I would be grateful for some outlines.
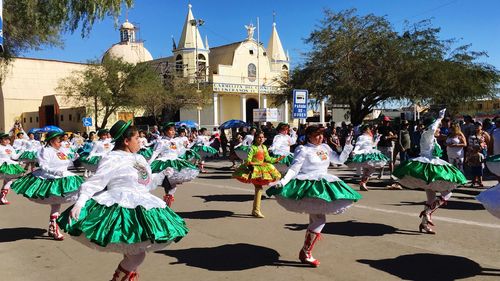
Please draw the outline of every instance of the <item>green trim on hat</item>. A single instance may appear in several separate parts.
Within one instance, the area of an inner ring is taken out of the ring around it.
[[[434,117],[432,117],[424,119],[423,126],[424,124],[424,128],[425,130],[429,128],[428,127],[432,125],[436,120]]]
[[[277,126],[277,130],[280,131],[284,128],[282,127],[286,127],[290,128],[290,125],[289,124],[284,122],[280,122]]]
[[[45,142],[47,143],[51,140],[57,137],[63,136],[64,134],[64,132],[50,131],[52,132],[48,132],[45,137]]]
[[[128,127],[130,127],[132,120],[125,122],[124,121],[120,120],[120,121],[117,121],[112,127],[110,131],[111,135],[112,134],[113,139],[113,143],[114,142],[122,137],[123,134]],[[113,130],[115,126],[119,125],[119,122],[121,121],[124,122],[121,126],[122,127],[118,128],[116,133],[112,132],[114,133],[111,133]]]
[[[6,138],[10,137],[8,136],[10,135],[4,132],[0,132],[0,139]]]

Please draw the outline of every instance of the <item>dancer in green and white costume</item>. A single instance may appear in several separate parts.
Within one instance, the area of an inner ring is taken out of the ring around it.
[[[379,150],[375,149],[376,145],[370,125],[364,125],[360,128],[362,133],[357,139],[355,147],[354,147],[352,160],[349,161],[347,165],[350,167],[360,168],[363,169],[363,174],[361,180],[359,184],[362,191],[369,191],[366,185],[369,179],[369,178],[376,168],[382,168],[390,160],[383,154]]]
[[[20,178],[12,184],[12,188],[16,193],[20,194],[34,202],[42,204],[49,204],[51,207],[48,234],[56,240],[63,240],[64,236],[60,232],[56,223],[62,203],[71,203],[76,201],[79,188],[83,181],[83,177],[74,174],[67,170],[72,161],[65,153],[60,150],[61,146],[61,142],[60,137],[64,134],[61,132],[49,132],[45,138],[47,145],[40,150],[37,157],[40,168],[27,175]]]
[[[111,142],[111,138],[109,138],[109,131],[106,129],[100,129],[98,133],[99,140],[93,143],[92,149],[89,154],[89,155],[80,159],[82,166],[86,169],[85,174],[86,177],[90,176],[94,172],[95,172],[98,166],[99,161],[113,149],[113,143]]]
[[[0,205],[6,205],[11,203],[7,199],[7,194],[9,193],[11,184],[13,179],[20,177],[24,173],[24,169],[15,161],[19,158],[19,154],[15,150],[10,144],[10,139],[9,134],[0,131],[0,180],[2,181],[1,185],[0,198]]]
[[[138,154],[142,155],[147,160],[148,160],[152,157],[153,153],[153,150],[152,143],[149,143],[146,137],[146,132],[141,130],[139,133],[140,137],[139,138],[140,144],[141,146],[139,151]]]
[[[138,267],[144,261],[146,251],[155,251],[163,248],[172,242],[176,242],[186,235],[188,230],[183,219],[176,214],[159,198],[149,192],[162,183],[166,173],[171,173],[171,168],[162,173],[153,174],[145,158],[136,152],[140,149],[139,134],[135,127],[130,126],[130,122],[120,121],[114,124],[110,131],[115,141],[115,149],[101,160],[96,173],[83,184],[76,204],[65,211],[58,221],[60,227],[78,241],[89,247],[102,251],[120,253],[124,256],[113,276],[113,281],[136,280]]]
[[[289,124],[284,123],[280,123],[277,127],[278,134],[274,137],[273,142],[269,149],[271,157],[275,157],[284,156],[284,158],[278,163],[274,164],[277,169],[283,174],[287,171],[289,166],[292,164],[293,158],[293,154],[290,150],[290,147],[296,143],[296,139],[292,138],[289,134],[290,128]]]
[[[179,136],[174,139],[179,143],[179,144],[183,146],[183,148],[181,148],[181,155],[178,157],[181,159],[186,160],[194,164],[198,161],[201,160],[201,156],[196,152],[191,149],[190,148],[191,145],[189,140],[187,136],[187,132],[185,128],[179,128],[178,131]]]
[[[19,161],[26,163],[26,167],[27,171],[31,172],[35,169],[35,165],[37,160],[37,156],[38,152],[42,147],[41,143],[39,141],[35,140],[34,135],[33,133],[28,133],[28,139],[24,144],[19,157]]]
[[[168,177],[169,185],[167,194],[165,194],[164,199],[168,206],[170,207],[174,201],[174,196],[177,184],[190,181],[198,176],[199,172],[195,165],[185,160],[178,158],[186,151],[183,145],[179,140],[175,138],[175,127],[174,123],[170,123],[165,126],[164,132],[165,136],[157,142],[152,158],[150,159],[151,167],[153,173],[159,173],[168,168],[173,169],[173,172]]]
[[[195,152],[199,154],[201,156],[200,165],[200,170],[203,174],[204,173],[208,172],[204,169],[205,161],[206,157],[210,157],[219,152],[214,148],[211,145],[213,141],[210,141],[210,137],[206,128],[200,128],[199,133],[196,138],[193,142],[191,149]]]
[[[296,148],[293,162],[287,173],[280,181],[270,184],[271,188],[266,191],[267,195],[275,195],[278,203],[289,211],[309,214],[310,223],[307,229],[304,244],[299,253],[300,262],[316,267],[321,263],[312,256],[312,250],[326,222],[326,214],[341,214],[356,201],[361,199],[361,195],[351,188],[347,184],[337,177],[328,173],[328,168],[331,163],[338,164],[345,162],[353,148],[348,137],[344,149],[340,155],[333,151],[328,145],[323,143],[323,128],[313,125],[306,129],[307,144]]]
[[[428,118],[424,120],[424,130],[421,137],[420,144],[420,156],[409,160],[403,163],[395,169],[393,175],[400,179],[400,184],[409,188],[420,188],[425,190],[427,198],[424,209],[420,214],[422,220],[419,226],[420,232],[431,234],[435,234],[435,231],[430,227],[435,225],[431,219],[431,215],[451,197],[453,189],[460,185],[466,184],[467,180],[461,171],[449,163],[439,158],[442,152],[436,140],[435,136],[439,133],[438,129],[442,119],[445,115],[445,108],[439,112],[439,117],[437,120],[433,118]],[[436,193],[440,193],[439,197]]]
[[[248,152],[249,152],[253,142],[256,131],[256,129],[252,127],[247,135],[245,135],[243,140],[242,143],[235,147],[235,152],[238,157],[239,158],[244,161],[246,161],[248,157]]]

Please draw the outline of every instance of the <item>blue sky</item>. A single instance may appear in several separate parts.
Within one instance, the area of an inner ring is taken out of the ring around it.
[[[252,22],[256,25],[256,18],[260,17],[260,36],[266,46],[272,29],[273,11],[275,11],[278,31],[285,49],[289,51],[294,66],[304,58],[301,54],[309,48],[303,41],[318,24],[323,17],[323,10],[327,8],[336,11],[355,7],[360,15],[371,13],[381,16],[386,16],[397,30],[401,30],[405,19],[414,22],[431,18],[434,26],[441,27],[441,35],[442,39],[453,38],[461,39],[460,44],[472,44],[472,50],[485,51],[490,55],[484,61],[500,69],[500,18],[497,13],[500,9],[500,1],[496,0],[327,0],[259,0],[247,1],[225,0],[194,0],[190,1],[178,0],[136,0],[135,7],[128,12],[129,21],[140,25],[140,37],[145,41],[145,45],[155,58],[170,56],[172,47],[171,35],[178,41],[186,15],[189,1],[193,6],[194,17],[205,20],[205,25],[199,28],[203,37],[208,36],[209,45],[213,47],[243,40],[246,36],[244,25]],[[29,57],[81,62],[100,57],[111,45],[119,41],[119,35],[113,20],[110,18],[96,24],[88,37],[82,39],[79,32],[64,35],[65,49],[44,47],[43,50],[27,52],[22,55]],[[125,12],[120,18],[120,23],[125,20]]]

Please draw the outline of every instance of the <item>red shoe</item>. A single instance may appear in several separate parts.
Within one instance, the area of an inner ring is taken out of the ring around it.
[[[59,216],[59,214],[55,214],[50,216],[49,226],[48,233],[49,236],[54,238],[54,240],[59,241],[65,240],[64,239],[64,235],[61,233],[56,221]]]
[[[169,208],[170,208],[175,200],[174,197],[174,195],[169,194],[165,194],[163,197],[164,202],[166,203]]]
[[[7,193],[8,195],[10,189],[2,189],[0,193],[0,205],[9,205],[10,203],[7,199]]]
[[[303,248],[300,250],[299,255],[299,259],[302,263],[307,264],[308,264],[314,267],[318,267],[320,265],[320,261],[316,259],[312,256],[312,250],[315,244],[320,237],[320,233],[316,233],[308,230],[307,229]]]
[[[125,270],[119,265],[115,272],[111,281],[138,281],[138,273],[133,271],[129,272]]]

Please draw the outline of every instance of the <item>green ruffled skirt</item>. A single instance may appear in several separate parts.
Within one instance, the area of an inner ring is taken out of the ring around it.
[[[146,159],[150,159],[152,157],[153,153],[153,148],[149,147],[150,148],[144,148],[140,149],[137,153],[140,155],[141,155]]]
[[[417,178],[423,180],[428,183],[436,181],[445,181],[454,183],[459,184],[463,184],[467,183],[467,180],[461,171],[451,164],[447,165],[437,165],[429,163],[425,163],[417,161],[412,161],[410,160],[400,165],[394,170],[393,175],[400,179],[402,179],[407,176]]]
[[[203,154],[202,153],[209,155],[213,155],[219,152],[214,148],[210,146],[201,145],[197,145],[192,148],[192,150],[195,152],[199,154]]]
[[[9,164],[5,162],[0,166],[0,177],[5,177],[21,175],[26,171],[18,164]]]
[[[335,181],[329,181],[325,179],[315,180],[304,180],[294,179],[281,188],[271,187],[266,192],[268,196],[276,196],[278,203],[288,210],[293,212],[315,214],[338,214],[343,212],[355,202],[362,198],[362,196],[341,180]]]
[[[180,171],[187,168],[189,169],[193,169],[197,170],[197,167],[191,163],[185,160],[180,159],[176,159],[174,160],[156,160],[151,163],[151,169],[153,173],[158,173],[164,170],[169,167],[170,167],[177,171]]]
[[[258,185],[266,185],[272,182],[279,180],[281,176],[280,172],[270,163],[263,163],[258,166],[250,166],[246,164],[240,165],[235,171],[232,176],[241,182],[246,183],[250,183]]]
[[[125,208],[115,204],[109,207],[101,205],[91,198],[86,203],[81,212],[78,221],[71,220],[69,224],[69,217],[72,206],[62,213],[57,222],[61,228],[72,236],[84,238],[78,240],[88,246],[96,248],[100,250],[128,254],[135,254],[147,250],[157,250],[166,246],[172,241],[176,242],[183,238],[189,232],[183,219],[169,208],[153,208],[148,210],[141,206],[133,208]]]
[[[196,152],[192,150],[187,150],[183,155],[179,156],[179,159],[186,160],[192,160],[196,159],[197,160],[201,160],[201,156]]]
[[[87,156],[87,157],[80,158],[80,161],[82,164],[93,165],[97,166],[102,157],[100,156],[95,156],[91,157]]]
[[[46,199],[50,197],[65,197],[77,191],[85,179],[80,176],[71,176],[53,179],[44,179],[34,176],[31,173],[20,178],[13,183],[10,187],[18,194],[20,194],[29,199]]]
[[[371,161],[380,161],[380,162],[384,161],[386,162],[390,160],[387,157],[381,153],[368,153],[364,154],[360,154],[354,155],[352,159],[348,162],[357,163],[361,163]]]
[[[321,199],[327,202],[332,202],[341,199],[346,199],[356,201],[363,197],[343,181],[342,180],[330,182],[324,179],[318,180],[302,180],[294,179],[281,188],[271,187],[266,192],[268,196],[276,195],[293,200],[301,200],[305,198],[310,198]]]
[[[489,170],[489,171],[498,176],[500,176],[500,154],[496,155],[494,155],[487,157],[485,161],[486,165]]]
[[[450,164],[444,165],[439,165],[409,160],[400,165],[394,170],[393,175],[400,179],[400,184],[406,187],[428,189],[439,192],[452,190],[459,185],[467,184],[467,180],[462,172],[454,166]]]
[[[19,158],[20,161],[24,160],[28,160],[35,161],[37,158],[37,152],[35,151],[26,151],[22,153]]]
[[[294,158],[293,155],[294,154],[290,154],[278,162],[276,163],[283,164],[289,167],[292,163]],[[276,158],[281,156],[282,155],[273,154],[275,153],[270,153],[270,156]]]

